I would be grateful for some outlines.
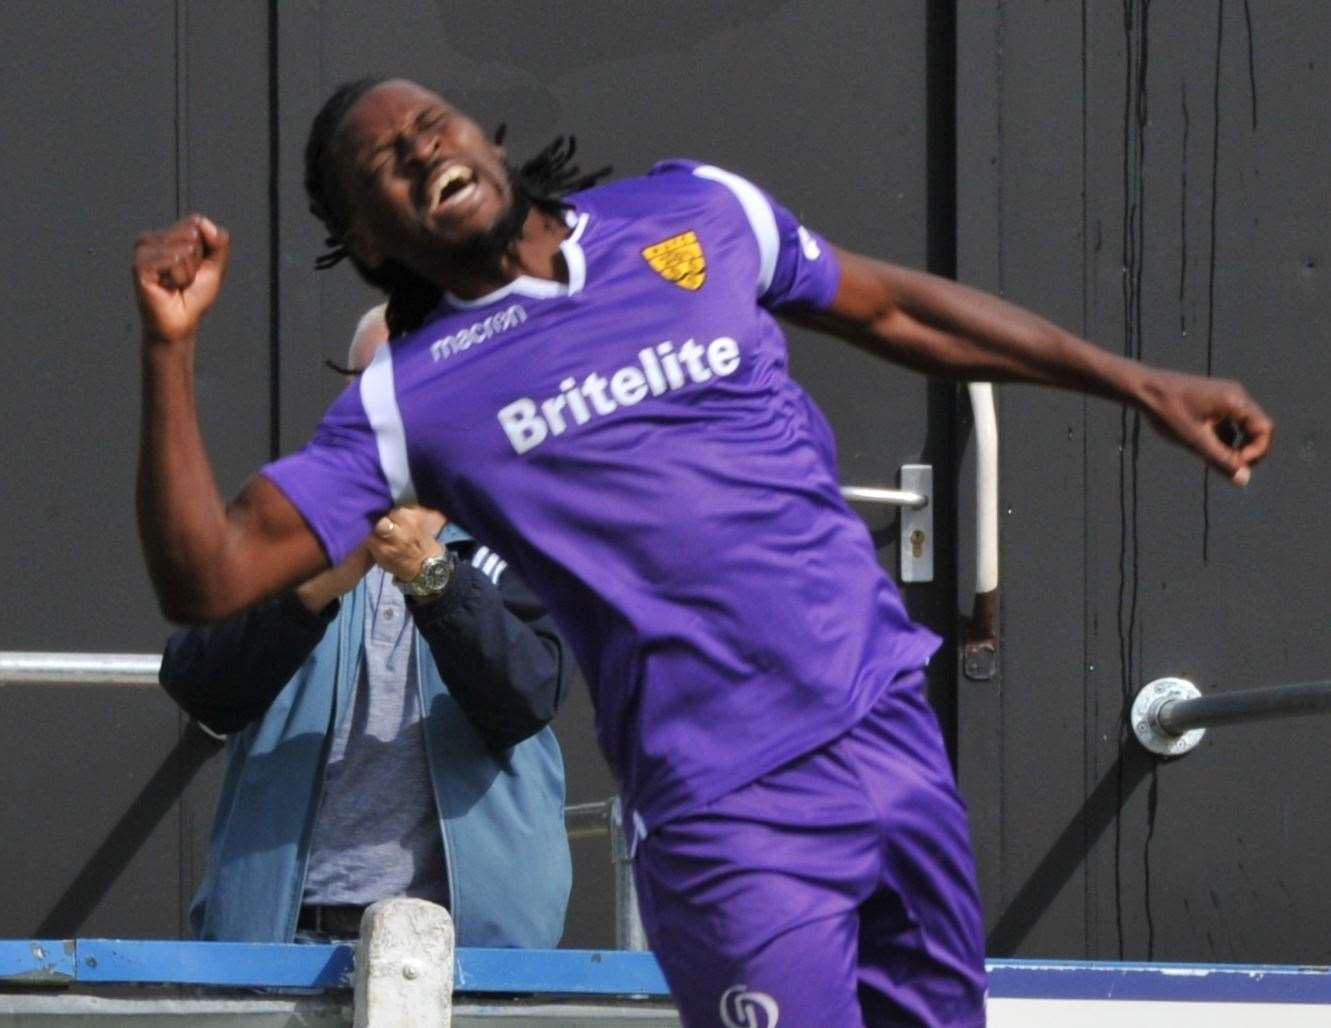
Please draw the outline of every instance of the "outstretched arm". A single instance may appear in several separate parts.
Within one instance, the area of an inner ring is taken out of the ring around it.
[[[925,371],[959,378],[1042,383],[1090,393],[1133,404],[1145,413],[1163,434],[1194,450],[1238,484],[1247,484],[1252,466],[1269,450],[1274,424],[1238,382],[1206,378],[1154,368],[1100,349],[1015,305],[946,279],[838,250],[842,278],[835,298],[827,311],[797,317],[888,359]],[[1230,421],[1242,431],[1242,442],[1234,448],[1221,436]]]
[[[199,431],[194,392],[194,355],[199,321],[215,300],[226,272],[230,239],[225,230],[196,214],[163,231],[141,234],[135,245],[134,280],[142,324],[143,390],[137,496],[139,529],[148,569],[164,614],[173,621],[216,620],[308,578],[328,564],[316,537],[284,494],[264,477],[254,476],[231,504],[223,504]]]

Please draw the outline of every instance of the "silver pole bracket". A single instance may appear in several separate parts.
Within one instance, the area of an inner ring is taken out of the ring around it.
[[[1190,729],[1179,736],[1168,731],[1160,723],[1160,712],[1167,706],[1176,702],[1198,698],[1202,694],[1190,681],[1181,678],[1165,677],[1153,681],[1144,686],[1135,699],[1131,711],[1131,724],[1137,739],[1147,750],[1162,756],[1182,756],[1198,746],[1206,732],[1205,728]]]

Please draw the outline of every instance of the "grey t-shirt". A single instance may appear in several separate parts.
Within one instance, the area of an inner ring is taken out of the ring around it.
[[[303,898],[305,904],[365,905],[390,896],[411,896],[447,904],[447,870],[424,742],[413,652],[413,625],[402,594],[383,570],[375,565],[366,576],[365,659],[360,669],[351,710],[339,719],[328,758],[322,804],[315,822]]]

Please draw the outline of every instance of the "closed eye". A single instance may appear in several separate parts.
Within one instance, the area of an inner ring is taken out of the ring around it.
[[[434,128],[443,123],[447,120],[447,112],[437,108],[427,108],[418,114],[416,121],[416,127],[418,131]]]

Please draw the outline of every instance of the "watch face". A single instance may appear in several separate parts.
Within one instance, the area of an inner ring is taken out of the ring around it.
[[[450,567],[446,557],[435,557],[427,560],[422,570],[421,576],[425,589],[432,591],[438,590],[447,584],[450,576]]]

